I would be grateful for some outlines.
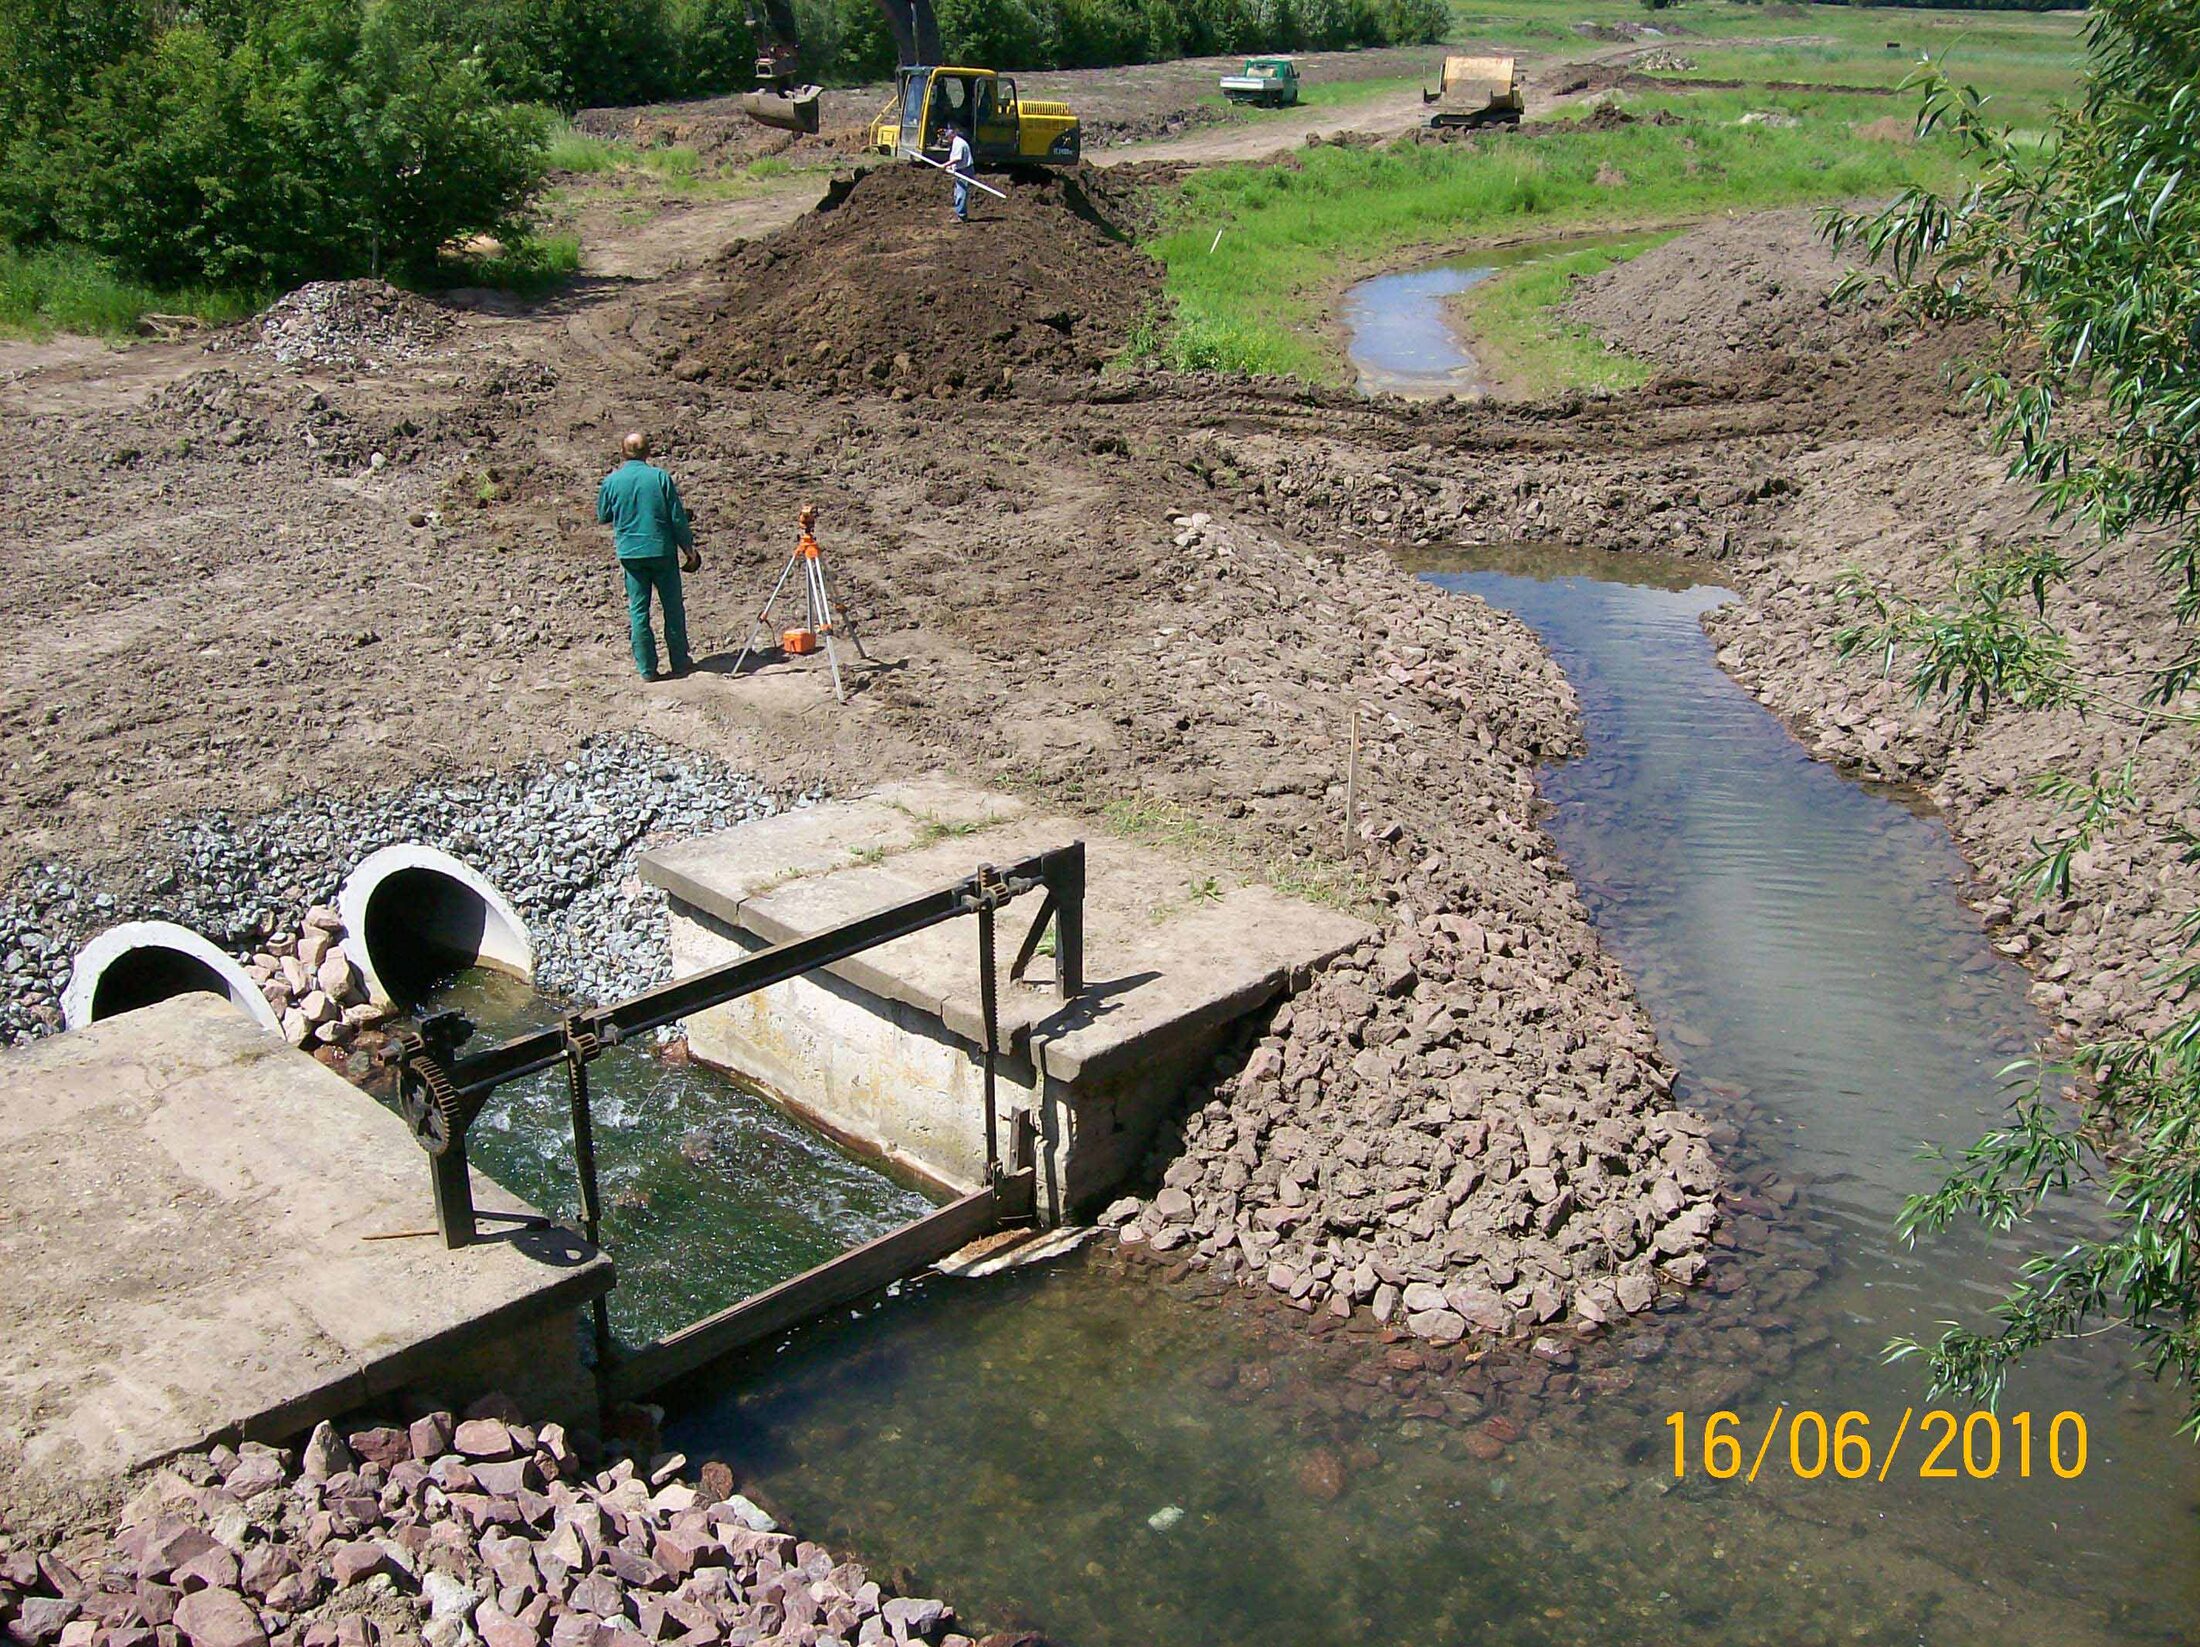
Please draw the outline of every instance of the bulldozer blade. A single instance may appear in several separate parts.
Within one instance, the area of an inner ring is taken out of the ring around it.
[[[753,121],[776,129],[814,135],[819,129],[820,87],[806,85],[784,96],[764,89],[746,94],[741,101],[742,111]]]

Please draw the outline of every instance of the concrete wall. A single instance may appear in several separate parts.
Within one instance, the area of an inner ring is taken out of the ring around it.
[[[829,973],[819,973],[747,995],[687,1020],[691,1049],[697,1058],[752,1080],[790,1108],[852,1144],[959,1193],[983,1183],[985,1157],[980,1049],[916,1006],[880,997]],[[1216,1051],[1228,1030],[1227,1023],[1153,1038],[1134,1065],[1071,1083],[1044,1076],[1027,1059],[1002,1055],[997,1062],[998,1135],[1003,1159],[1009,1157],[1017,1112],[1030,1115],[1038,1144],[1040,1217],[1051,1223],[1089,1209],[1135,1170],[1157,1123]],[[674,975],[682,978],[765,947],[762,940],[673,897],[670,927]]]
[[[584,1345],[592,1330],[591,1312],[584,1307],[513,1322],[505,1330],[448,1351],[439,1349],[409,1380],[398,1403],[423,1411],[444,1408],[461,1412],[476,1399],[492,1393],[505,1393],[535,1422],[555,1421],[590,1431],[598,1429],[602,1415],[597,1375],[584,1358]]]

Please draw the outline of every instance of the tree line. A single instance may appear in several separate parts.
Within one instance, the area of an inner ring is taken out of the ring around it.
[[[740,0],[0,0],[0,242],[22,248],[58,241],[94,249],[131,277],[166,285],[209,283],[258,289],[384,269],[423,270],[453,241],[517,233],[542,179],[544,146],[555,110],[711,95],[749,85],[756,48]],[[942,0],[937,11],[951,56],[1012,69],[1101,66],[1191,54],[1345,47],[1437,39],[1449,19],[1444,0]],[[808,73],[842,84],[891,75],[894,47],[875,0],[798,0]]]

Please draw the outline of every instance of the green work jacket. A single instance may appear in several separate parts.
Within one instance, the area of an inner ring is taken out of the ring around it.
[[[616,554],[621,560],[653,560],[670,558],[693,544],[691,524],[673,479],[663,470],[640,460],[627,460],[602,481],[597,502],[597,520],[613,526]]]

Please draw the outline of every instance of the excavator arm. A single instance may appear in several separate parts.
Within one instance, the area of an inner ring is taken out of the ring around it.
[[[744,111],[754,121],[780,129],[814,134],[818,129],[820,86],[798,84],[799,32],[793,0],[748,0],[747,17],[757,47],[756,72],[761,88],[743,100]],[[899,66],[936,65],[943,60],[944,50],[931,0],[877,0],[895,41]]]

